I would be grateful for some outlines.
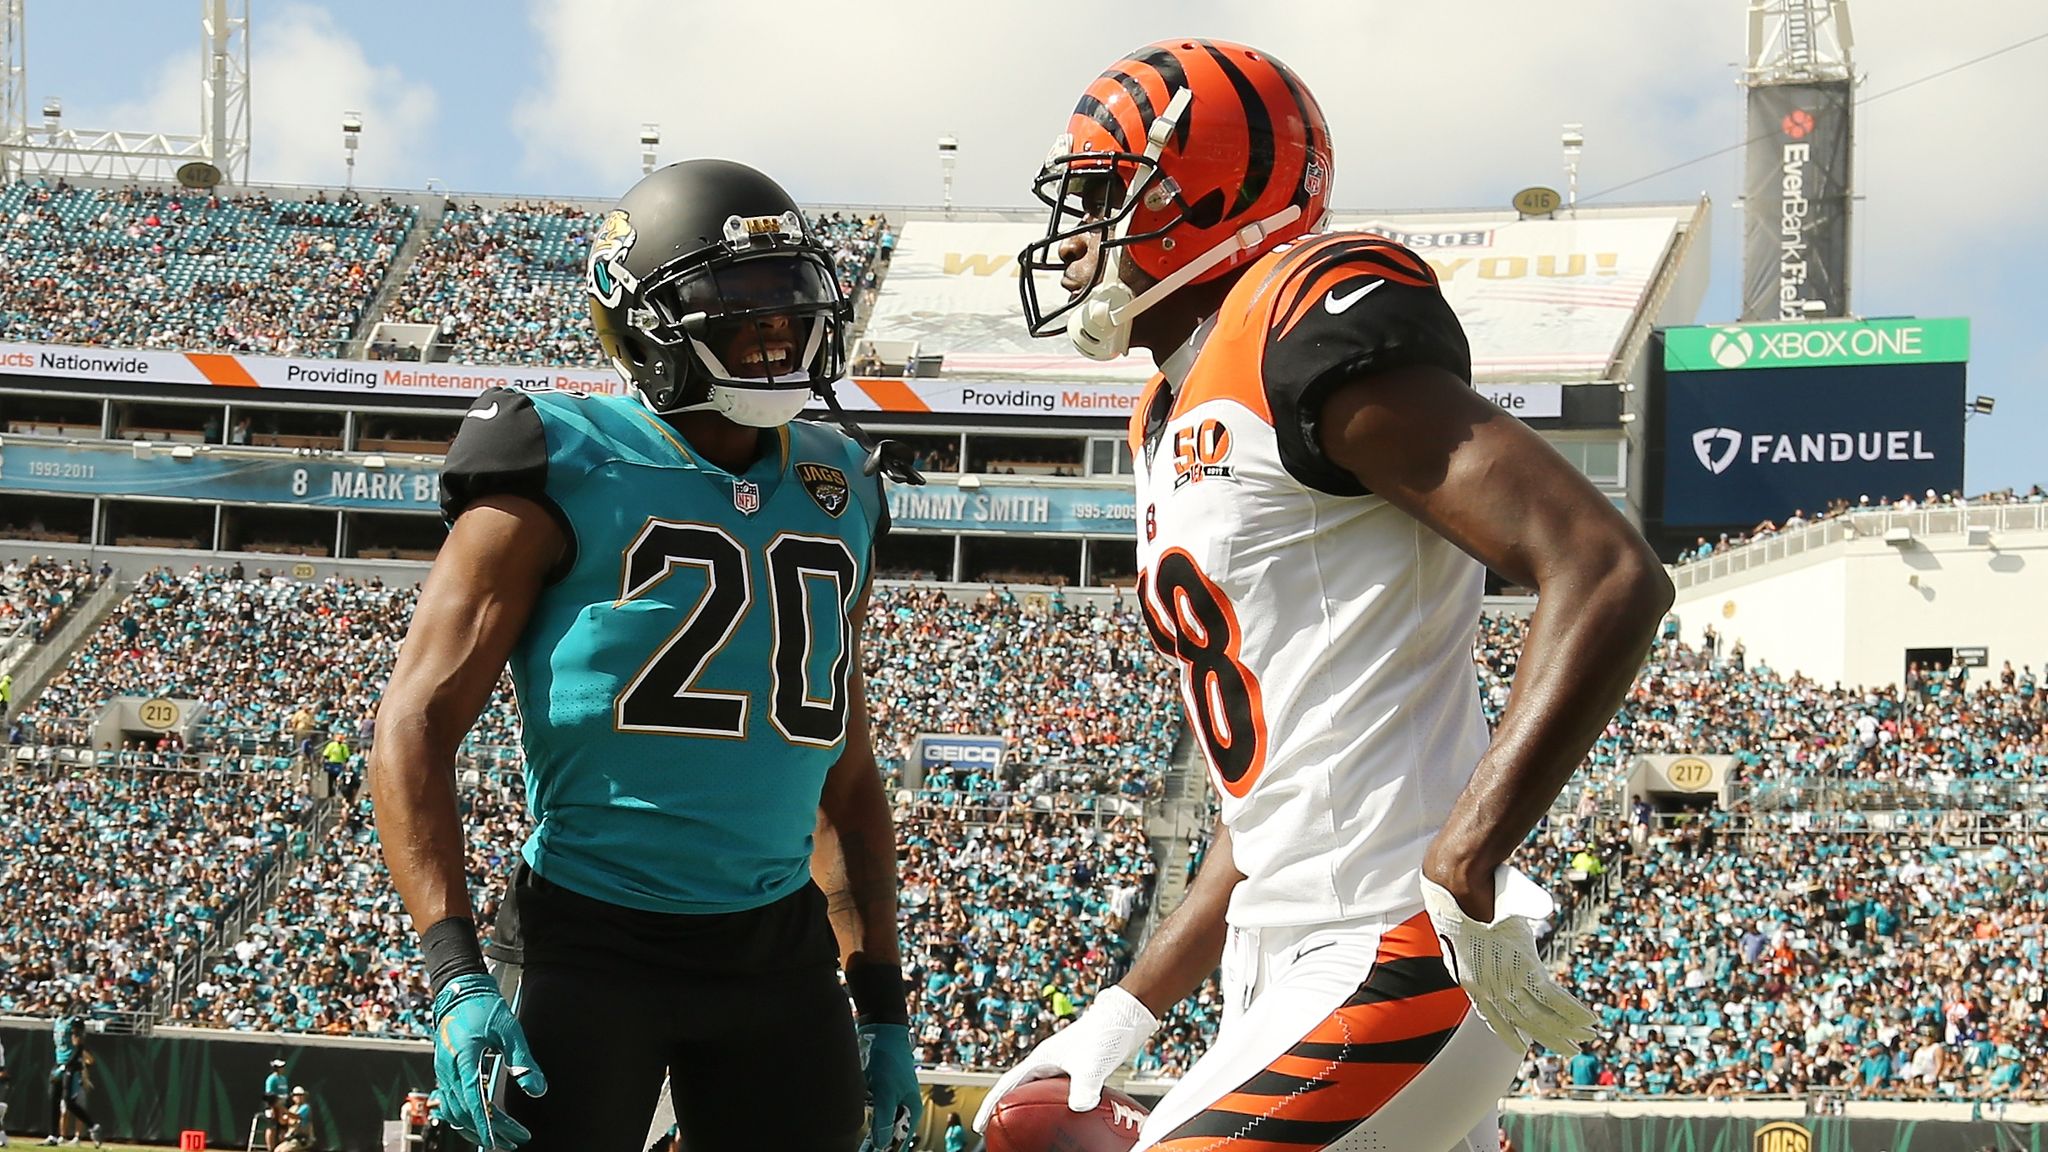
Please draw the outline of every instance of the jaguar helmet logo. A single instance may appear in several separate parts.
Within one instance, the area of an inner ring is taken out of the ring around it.
[[[592,295],[607,307],[618,307],[627,292],[637,290],[638,279],[626,268],[626,260],[637,240],[637,234],[630,222],[629,214],[624,209],[614,209],[603,217],[592,243],[587,266],[589,289]]]

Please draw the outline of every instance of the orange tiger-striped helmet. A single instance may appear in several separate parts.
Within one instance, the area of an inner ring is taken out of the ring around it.
[[[1328,126],[1314,98],[1290,68],[1264,52],[1229,42],[1193,39],[1156,42],[1120,60],[1089,85],[1035,180],[1034,192],[1052,208],[1047,233],[1020,253],[1020,289],[1031,335],[1048,336],[1065,329],[1084,353],[1101,360],[1127,351],[1131,319],[1181,286],[1213,279],[1325,224],[1333,171]],[[1058,250],[1064,242],[1093,231],[1103,238],[1094,283],[1049,310],[1040,305],[1037,276],[1065,272]],[[1115,249],[1123,249],[1154,284],[1138,295],[1117,279]]]

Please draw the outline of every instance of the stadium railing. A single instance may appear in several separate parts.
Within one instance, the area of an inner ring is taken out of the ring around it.
[[[17,711],[24,709],[50,677],[75,655],[74,650],[83,636],[95,626],[125,590],[120,570],[116,569],[88,595],[68,611],[56,630],[40,644],[30,649],[12,670],[14,688],[12,708]]]
[[[1742,544],[1671,569],[1674,586],[1680,591],[1849,539],[1866,538],[1884,539],[1892,530],[1904,528],[1916,538],[1963,534],[1974,528],[1994,531],[2040,531],[2048,528],[2048,504],[2007,503],[1896,510],[1854,511]]]

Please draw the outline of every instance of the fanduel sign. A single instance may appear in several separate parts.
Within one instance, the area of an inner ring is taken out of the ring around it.
[[[1665,331],[1665,370],[1689,372],[1844,365],[1934,363],[1962,363],[1968,360],[1969,321],[1959,319],[1900,319],[1800,324],[1763,324],[1675,328]]]
[[[1891,498],[1932,489],[1945,493],[1962,484],[1964,364],[1939,362],[1861,367],[1779,368],[1664,373],[1664,524],[1672,526],[1750,526],[1764,520],[1781,521],[1797,509],[1813,515],[1833,499]]]

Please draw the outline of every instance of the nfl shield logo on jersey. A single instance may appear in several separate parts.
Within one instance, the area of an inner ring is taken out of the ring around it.
[[[761,506],[761,488],[757,483],[735,478],[733,496],[734,506],[740,513],[750,516],[758,512]]]

